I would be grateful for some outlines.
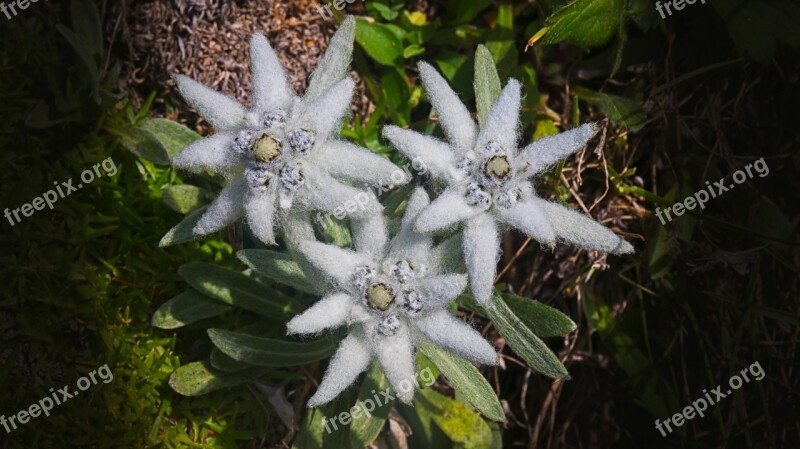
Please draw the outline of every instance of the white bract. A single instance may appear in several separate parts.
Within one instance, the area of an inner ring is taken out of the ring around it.
[[[449,313],[445,308],[467,287],[466,275],[440,273],[438,262],[433,256],[431,235],[412,232],[412,227],[420,211],[429,205],[429,198],[422,188],[418,188],[410,198],[399,232],[388,242],[385,220],[379,215],[355,225],[355,251],[313,241],[304,242],[299,249],[313,266],[330,278],[333,290],[309,309],[289,322],[287,327],[291,334],[314,334],[341,326],[349,326],[349,334],[340,344],[317,391],[307,404],[312,407],[327,403],[337,396],[377,359],[400,400],[407,403],[414,397],[415,345],[422,338],[478,363],[496,364],[498,357],[493,347],[469,326]]]
[[[560,239],[584,248],[618,254],[633,252],[631,245],[589,217],[558,204],[537,197],[530,180],[562,159],[583,148],[596,131],[595,124],[586,124],[574,129],[536,141],[521,150],[517,147],[520,129],[519,116],[522,89],[518,81],[510,79],[489,112],[481,128],[475,123],[466,107],[441,75],[425,62],[419,64],[421,79],[438,117],[448,142],[393,126],[385,127],[383,133],[397,149],[411,159],[420,160],[426,165],[432,177],[448,185],[443,193],[419,215],[413,230],[425,233],[448,229],[463,223],[463,249],[472,291],[478,301],[485,304],[490,302],[500,249],[500,226],[508,226],[519,230],[551,248]]]
[[[254,235],[267,244],[275,244],[275,228],[281,226],[284,217],[295,205],[301,210],[318,210],[330,212],[359,195],[361,191],[343,182],[365,182],[374,185],[405,183],[407,176],[399,182],[390,175],[401,171],[386,159],[362,148],[337,139],[342,121],[349,110],[355,82],[346,75],[352,53],[356,21],[351,17],[344,21],[312,77],[304,98],[298,97],[288,82],[284,69],[264,35],[254,34],[251,41],[251,59],[253,76],[254,102],[252,109],[247,109],[235,100],[183,76],[175,77],[182,96],[219,131],[187,147],[174,157],[172,163],[177,168],[212,171],[226,175],[228,184],[192,230],[195,235],[205,235],[221,229],[245,215]],[[383,209],[371,194],[367,203],[352,213],[353,218],[361,218],[378,213]]]

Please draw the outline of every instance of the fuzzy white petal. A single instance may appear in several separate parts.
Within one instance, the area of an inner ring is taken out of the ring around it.
[[[416,264],[429,265],[430,255],[432,243],[432,238],[430,234],[416,233],[413,230],[413,226],[420,212],[426,208],[430,203],[428,195],[423,188],[417,187],[409,198],[404,215],[402,220],[400,229],[390,243],[389,257],[398,260],[407,260],[412,261]]]
[[[331,134],[338,134],[343,118],[350,110],[350,105],[355,87],[354,81],[348,77],[338,82],[314,101],[305,104],[299,116],[291,125],[290,129],[305,129],[314,132],[317,147],[321,147]]]
[[[175,80],[182,96],[213,126],[220,129],[234,128],[240,126],[244,121],[246,115],[246,111],[242,105],[234,99],[216,91],[197,82],[188,77],[181,75],[176,75]]]
[[[289,321],[287,325],[288,333],[293,334],[315,334],[330,329],[345,325],[355,300],[345,293],[337,293],[325,297],[321,299],[301,314],[296,316]]]
[[[279,109],[288,109],[295,94],[287,79],[285,71],[276,54],[264,36],[260,33],[255,33],[251,39],[251,60],[253,79],[253,90],[255,109],[261,113]]]
[[[464,196],[459,188],[450,188],[446,190],[424,210],[419,215],[416,221],[414,230],[417,232],[430,232],[452,228],[462,221],[474,216],[482,212],[480,208],[468,205]]]
[[[634,249],[630,244],[599,223],[581,213],[563,206],[558,203],[537,199],[537,204],[553,227],[558,237],[580,247],[615,254],[626,254],[633,253]]]
[[[488,114],[482,131],[478,139],[477,147],[482,147],[488,143],[493,142],[498,144],[507,151],[512,154],[516,152],[516,148],[519,130],[519,115],[521,100],[521,89],[520,82],[511,78]]]
[[[232,150],[231,145],[236,136],[236,132],[218,132],[218,133],[194,142],[174,156],[172,160],[172,164],[175,168],[195,171],[208,170],[214,172],[225,172],[243,164],[244,160]]]
[[[440,346],[474,362],[489,365],[495,365],[499,362],[496,350],[474,329],[445,310],[439,309],[419,318],[415,323],[424,336],[436,345]]]
[[[314,156],[314,160],[319,166],[323,167],[334,177],[364,182],[377,186],[388,185],[402,185],[408,183],[410,179],[405,172],[387,159],[364,148],[343,141],[333,140],[325,143]]]
[[[408,327],[402,323],[396,335],[390,336],[376,334],[372,340],[372,347],[391,385],[400,401],[407,404],[412,401],[415,391],[415,353]]]
[[[556,238],[556,232],[553,227],[554,224],[549,221],[535,199],[531,199],[514,204],[508,209],[500,207],[496,208],[498,218],[505,223],[521,231],[535,240],[552,248],[554,246]]]
[[[289,249],[296,248],[303,242],[316,239],[315,233],[309,216],[307,212],[293,211],[287,215],[285,225],[282,227],[284,236],[286,238]]]
[[[386,223],[385,219],[382,214],[378,214],[359,220],[352,221],[354,245],[358,252],[365,253],[370,255],[377,259],[383,256],[388,239]]]
[[[403,129],[392,125],[384,127],[382,132],[384,137],[391,142],[394,147],[408,158],[423,170],[430,174],[433,178],[446,180],[453,179],[453,170],[456,164],[456,158],[454,152],[448,144],[432,137],[421,134],[411,130]]]
[[[588,123],[576,128],[557,134],[542,138],[530,144],[521,151],[520,156],[528,165],[526,172],[529,177],[543,172],[554,164],[585,147],[587,143],[595,134],[597,129],[596,125],[592,123]]]
[[[250,228],[256,237],[264,243],[268,245],[275,245],[275,232],[277,191],[277,187],[273,185],[264,192],[255,192],[251,191],[247,196],[245,204],[245,209],[248,223]]]
[[[332,358],[324,377],[316,392],[308,401],[308,407],[317,407],[331,401],[355,381],[358,376],[368,368],[372,358],[372,354],[367,343],[358,336],[349,334],[341,343],[337,351]]]
[[[477,127],[467,108],[445,80],[436,69],[424,62],[419,62],[419,68],[421,79],[435,111],[439,116],[440,123],[451,145],[462,153],[471,150],[477,136]]]
[[[445,275],[431,276],[423,279],[414,285],[414,289],[421,294],[426,308],[435,307],[441,307],[445,306],[454,300],[463,292],[467,285],[467,276],[460,274],[447,274]]]
[[[357,267],[368,265],[373,265],[373,261],[366,255],[332,245],[330,245],[315,241],[306,241],[300,245],[300,251],[312,265],[339,285],[343,287],[351,285],[352,277]]]
[[[499,258],[500,244],[499,233],[494,219],[488,214],[480,214],[467,221],[463,235],[463,240],[465,260],[470,278],[470,284],[474,297],[482,304],[488,304],[492,296],[494,280],[497,270],[497,265]]]
[[[341,215],[345,215],[350,218],[362,218],[381,213],[383,208],[372,194],[344,184],[336,180],[327,173],[310,164],[304,164],[302,171],[305,177],[305,184],[297,193],[297,199],[308,209]]]
[[[193,233],[198,236],[210,234],[224,228],[240,218],[244,212],[244,202],[248,188],[244,178],[240,176],[231,181],[229,185],[224,188],[216,199],[210,205],[193,229]]]
[[[314,71],[304,97],[304,101],[313,101],[323,94],[326,90],[346,76],[351,59],[353,50],[355,36],[356,22],[354,17],[348,16],[342,23],[336,33],[331,40],[325,54]]]

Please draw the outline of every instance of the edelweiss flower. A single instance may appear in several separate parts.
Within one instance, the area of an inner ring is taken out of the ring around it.
[[[277,209],[287,212],[296,204],[302,209],[330,212],[360,193],[356,188],[339,182],[336,177],[379,185],[387,183],[392,173],[400,170],[387,160],[367,150],[336,139],[343,117],[348,113],[355,84],[346,74],[353,48],[355,20],[348,17],[331,41],[329,49],[312,76],[310,84],[303,99],[297,96],[288,82],[284,70],[275,53],[263,35],[254,34],[251,41],[251,53],[254,93],[254,107],[248,111],[237,101],[183,76],[176,76],[176,81],[183,96],[219,131],[215,134],[192,144],[173,158],[173,165],[179,168],[217,172],[228,176],[228,184],[197,224],[193,231],[198,236],[218,231],[245,214],[251,228],[258,238],[269,244],[275,244],[274,229],[280,221],[276,214]],[[381,206],[371,195],[366,205],[351,214],[355,217],[363,217],[381,212]]]
[[[475,330],[449,313],[444,307],[456,298],[466,287],[466,276],[458,274],[440,274],[431,249],[431,235],[414,233],[411,229],[419,212],[430,204],[427,194],[420,188],[411,196],[398,234],[387,244],[386,226],[382,216],[361,222],[355,229],[356,252],[310,240],[301,245],[301,251],[315,267],[331,278],[336,290],[289,322],[287,327],[291,334],[312,334],[344,325],[349,325],[350,333],[341,343],[316,393],[309,401],[308,406],[315,407],[331,401],[367,369],[373,358],[377,358],[400,400],[407,403],[413,398],[414,388],[402,388],[403,382],[412,386],[415,375],[415,347],[417,340],[423,338],[478,363],[496,364],[497,352]]]
[[[508,225],[551,247],[560,239],[584,248],[619,254],[633,252],[632,246],[589,217],[557,204],[538,198],[529,179],[541,173],[553,164],[582,148],[595,133],[595,125],[589,124],[539,140],[518,151],[519,117],[521,90],[519,82],[510,80],[479,129],[466,107],[440,74],[428,64],[420,63],[421,80],[437,113],[448,142],[393,126],[385,127],[383,133],[397,149],[411,159],[418,159],[425,163],[432,177],[447,184],[447,188],[430,206],[420,213],[414,228],[416,232],[429,232],[446,229],[464,222],[463,247],[473,293],[482,304],[490,301],[500,248],[499,225]]]

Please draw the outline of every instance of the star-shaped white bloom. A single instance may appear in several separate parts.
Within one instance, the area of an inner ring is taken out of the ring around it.
[[[446,184],[446,189],[417,219],[414,230],[420,232],[430,232],[452,228],[463,222],[463,248],[473,294],[483,304],[490,302],[500,249],[500,226],[510,226],[551,247],[560,239],[584,248],[618,254],[633,252],[632,246],[589,217],[558,204],[537,197],[530,180],[560,160],[584,147],[597,130],[592,123],[534,142],[519,151],[517,146],[520,130],[519,115],[521,99],[521,87],[518,81],[511,79],[489,112],[480,130],[465,106],[441,75],[431,66],[423,62],[419,67],[422,82],[438,116],[448,142],[393,126],[384,127],[383,135],[407,158],[421,160],[434,178]]]
[[[355,83],[346,75],[353,48],[356,21],[349,16],[332,39],[326,54],[313,74],[305,96],[301,98],[295,94],[275,53],[263,35],[254,34],[251,41],[251,54],[254,94],[253,108],[248,110],[237,101],[200,84],[185,76],[175,78],[181,93],[219,132],[194,143],[175,156],[172,162],[175,167],[193,170],[206,170],[227,175],[228,184],[208,209],[192,231],[197,235],[205,235],[223,228],[244,215],[256,236],[267,244],[275,244],[274,228],[281,226],[281,219],[295,204],[302,210],[318,210],[330,213],[358,195],[361,191],[338,180],[378,185],[398,182],[400,170],[388,160],[365,149],[337,139],[343,117],[348,113]],[[368,202],[351,214],[355,219],[379,213],[382,207],[371,194]],[[407,182],[405,174],[400,183]]]
[[[429,205],[429,198],[423,189],[419,188],[411,196],[398,234],[388,243],[385,222],[381,216],[355,224],[355,251],[310,240],[301,245],[301,251],[312,265],[330,278],[334,290],[303,313],[292,319],[287,326],[291,334],[314,334],[344,325],[349,326],[349,335],[341,342],[316,393],[307,403],[312,408],[331,401],[353,382],[359,374],[367,369],[373,358],[377,359],[401,401],[409,403],[414,395],[413,382],[415,375],[415,348],[419,339],[424,339],[478,363],[496,364],[498,357],[493,347],[469,326],[449,313],[445,307],[466,288],[467,280],[464,274],[440,274],[430,235],[412,232],[413,224],[420,211]]]

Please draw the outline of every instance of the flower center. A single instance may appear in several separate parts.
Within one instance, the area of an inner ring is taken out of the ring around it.
[[[315,142],[315,138],[314,134],[310,131],[303,129],[298,129],[290,132],[288,136],[291,147],[296,150],[301,152],[305,152],[309,150],[314,146]]]
[[[280,156],[282,148],[281,142],[270,135],[265,133],[256,141],[252,149],[253,155],[258,162],[265,163],[271,162],[279,156]]]
[[[369,305],[375,309],[382,311],[388,310],[391,305],[395,300],[395,296],[391,288],[382,283],[371,284],[366,290],[365,296]]]
[[[487,176],[499,179],[503,179],[507,177],[511,171],[511,167],[506,156],[493,156],[484,164],[484,172]]]

